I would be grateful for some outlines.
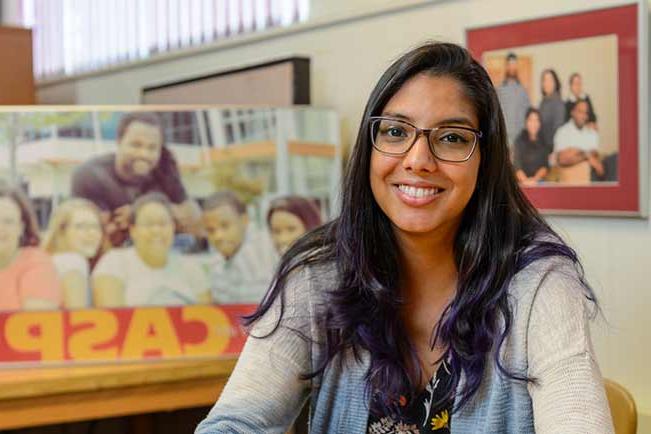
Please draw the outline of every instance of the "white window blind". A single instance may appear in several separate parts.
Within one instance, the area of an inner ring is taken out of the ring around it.
[[[82,73],[145,58],[157,54],[209,43],[241,34],[262,31],[269,28],[288,26],[307,19],[309,11],[309,0],[22,0],[22,24],[33,29],[34,69],[37,78],[48,78]]]

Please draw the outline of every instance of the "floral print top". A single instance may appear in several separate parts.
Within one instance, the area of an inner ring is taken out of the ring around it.
[[[406,402],[405,396],[400,398],[400,405],[406,408],[398,420],[388,416],[378,416],[371,414],[369,418],[367,434],[422,434],[426,433],[445,434],[450,434],[450,422],[453,399],[451,398],[437,406],[433,404],[441,400],[448,392],[451,386],[451,377],[448,365],[443,361],[423,391],[410,403]]]

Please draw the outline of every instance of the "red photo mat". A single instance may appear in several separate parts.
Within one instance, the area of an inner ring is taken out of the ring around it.
[[[241,317],[254,311],[256,305],[191,305],[193,306],[128,308],[116,309],[87,309],[81,310],[0,312],[0,366],[53,363],[84,362],[121,362],[196,357],[235,356],[239,354],[246,339],[245,331],[240,322]]]
[[[522,187],[525,194],[538,209],[555,213],[640,215],[639,133],[638,62],[638,5],[631,5],[489,27],[467,31],[467,46],[474,57],[480,60],[486,51],[613,34],[617,36],[619,111],[619,157],[618,180],[616,185],[557,186]]]

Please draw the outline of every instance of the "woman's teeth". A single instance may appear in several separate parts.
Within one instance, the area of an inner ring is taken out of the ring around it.
[[[398,185],[399,190],[409,196],[417,198],[435,195],[439,192],[439,188],[422,188],[405,185],[401,184],[402,185]]]

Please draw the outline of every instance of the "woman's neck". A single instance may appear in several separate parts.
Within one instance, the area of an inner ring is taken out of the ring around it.
[[[457,285],[458,275],[454,253],[454,233],[441,238],[401,237],[399,242],[401,254],[399,261],[401,272],[400,290],[402,298],[400,316],[407,335],[416,352],[420,366],[414,368],[421,372],[418,390],[422,390],[436,370],[437,362],[445,351],[445,344],[439,341],[433,349],[432,334],[446,308],[455,297]],[[411,360],[404,360],[406,364],[411,364]]]
[[[400,248],[401,286],[402,293],[407,303],[443,298],[448,298],[456,290],[457,269],[454,254],[454,234],[447,234],[437,237],[401,236],[399,243]]]

